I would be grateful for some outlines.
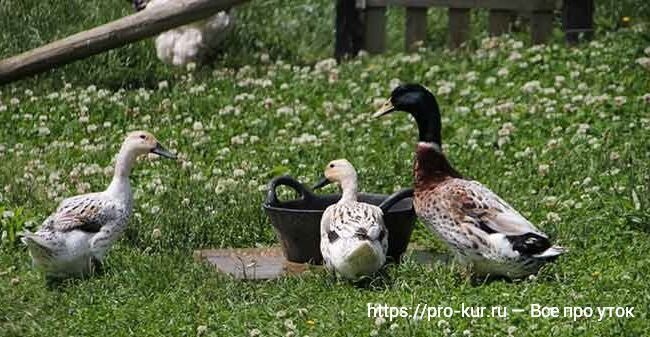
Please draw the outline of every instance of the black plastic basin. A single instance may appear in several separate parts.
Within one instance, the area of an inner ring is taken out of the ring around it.
[[[340,200],[340,194],[315,195],[310,189],[293,178],[288,176],[282,176],[274,179],[270,182],[267,197],[263,207],[273,226],[288,261],[300,263],[322,264],[322,256],[320,250],[320,222],[325,209]],[[363,193],[359,193],[359,201],[379,206],[384,211],[384,221],[388,231],[388,261],[399,262],[408,245],[415,222],[416,217],[412,203],[413,189],[405,189],[390,195]],[[276,190],[281,185],[290,186],[302,197],[294,200],[282,201],[278,200]]]

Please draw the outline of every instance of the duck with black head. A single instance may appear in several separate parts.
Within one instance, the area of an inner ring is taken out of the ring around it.
[[[406,84],[396,87],[386,102],[373,116],[379,117],[395,111],[404,111],[413,116],[418,126],[418,139],[414,167],[415,190],[414,205],[417,214],[427,227],[450,246],[455,252],[461,263],[467,265],[476,276],[488,275],[512,278],[521,278],[538,272],[541,266],[565,252],[564,248],[551,243],[547,235],[539,230],[516,210],[492,191],[477,181],[466,179],[454,169],[442,151],[440,111],[435,97],[428,89],[418,84]]]

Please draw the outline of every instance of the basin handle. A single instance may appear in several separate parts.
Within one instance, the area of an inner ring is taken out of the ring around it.
[[[312,191],[311,193],[308,188],[292,177],[287,175],[283,176],[280,176],[273,179],[269,182],[267,197],[265,203],[267,205],[277,205],[279,202],[276,191],[278,186],[284,185],[292,188],[304,199],[309,199],[313,197]]]
[[[394,193],[384,200],[379,206],[384,213],[385,213],[393,206],[400,201],[404,199],[409,198],[414,196],[414,188],[405,188]]]

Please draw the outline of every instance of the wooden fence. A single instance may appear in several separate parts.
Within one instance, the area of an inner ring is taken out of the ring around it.
[[[448,44],[450,48],[457,48],[469,39],[470,23],[470,11],[477,9],[489,9],[488,30],[491,35],[500,35],[508,32],[515,13],[527,13],[530,19],[530,27],[531,41],[536,44],[547,42],[552,32],[555,12],[558,7],[558,0],[355,0],[339,0],[337,4],[336,36],[335,55],[338,59],[350,55],[355,55],[362,49],[370,53],[382,53],[386,48],[386,11],[388,6],[397,6],[404,7],[406,12],[404,44],[406,51],[412,51],[417,48],[419,42],[426,41],[427,25],[427,12],[429,7],[443,7],[448,9]],[[592,32],[593,0],[564,0],[562,4],[564,16],[563,23],[568,32],[572,23],[578,21],[584,28],[573,28],[571,37],[566,40],[577,41],[576,34],[580,32]]]

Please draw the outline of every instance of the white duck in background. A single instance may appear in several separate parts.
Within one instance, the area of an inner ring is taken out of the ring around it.
[[[219,46],[234,26],[233,16],[229,13],[222,11],[206,19],[165,31],[155,38],[155,45],[158,58],[165,63],[176,66],[182,66],[191,63],[202,63],[206,61],[215,53]],[[175,0],[132,0],[136,10],[141,10],[154,8],[167,5]]]
[[[47,276],[57,278],[90,274],[95,263],[101,263],[108,249],[121,235],[126,226],[133,207],[132,193],[129,180],[131,170],[138,156],[153,153],[175,160],[174,155],[161,146],[153,135],[144,131],[137,131],[128,134],[116,158],[115,169],[111,183],[105,191],[76,196],[63,200],[54,213],[45,220],[36,233],[22,232],[22,240],[27,246],[35,267],[44,271]]]
[[[388,245],[388,232],[384,224],[383,213],[380,207],[357,201],[357,173],[351,163],[344,159],[330,161],[325,170],[325,177],[313,189],[317,189],[333,182],[339,184],[342,190],[342,195],[340,200],[326,209],[321,220],[321,250],[325,263],[326,268],[350,280],[357,280],[364,276],[368,276],[378,271],[385,264]]]

